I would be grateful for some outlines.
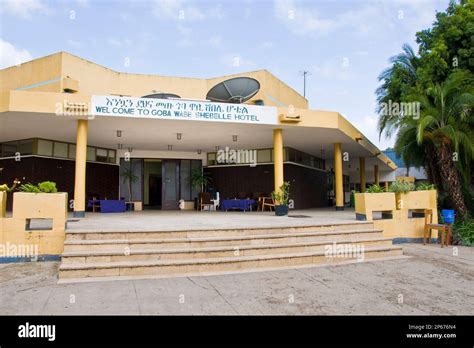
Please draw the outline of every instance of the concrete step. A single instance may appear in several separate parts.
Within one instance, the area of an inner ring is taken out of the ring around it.
[[[126,240],[135,239],[152,239],[175,238],[222,237],[240,235],[238,236],[273,234],[326,231],[328,232],[335,231],[374,229],[373,222],[345,222],[337,224],[327,224],[304,226],[270,227],[248,228],[212,229],[179,230],[147,231],[94,231],[68,230],[66,233],[66,240],[97,240],[106,239],[115,240],[122,239]]]
[[[128,239],[66,240],[64,246],[64,252],[80,251],[103,250],[120,250],[145,249],[193,248],[206,247],[257,245],[280,244],[311,242],[321,241],[329,243],[350,239],[352,240],[384,237],[381,229],[357,229],[355,230],[329,231],[299,232],[261,234],[220,236],[168,238],[156,239],[140,239],[136,238]]]
[[[314,242],[307,242],[278,244],[248,245],[234,246],[187,248],[182,248],[166,249],[162,248],[138,249],[96,250],[70,251],[63,253],[62,260],[63,264],[78,263],[119,262],[126,261],[164,260],[175,259],[194,259],[241,256],[263,255],[306,252],[319,251],[325,250],[333,244],[326,241],[318,241]],[[392,245],[392,238],[368,238],[356,240],[352,239],[340,240],[337,244],[348,245],[348,244],[364,246],[364,248],[379,246],[388,246]]]
[[[326,251],[313,251],[294,253],[272,254],[194,259],[177,259],[149,261],[133,261],[111,262],[61,264],[58,276],[62,279],[72,278],[76,279],[90,277],[106,277],[162,275],[173,276],[188,275],[216,274],[238,272],[243,270],[250,271],[259,271],[274,267],[291,268],[305,265],[328,264],[334,264],[340,262],[359,259],[363,256],[363,260],[377,258],[377,259],[402,255],[402,246],[381,246],[365,248],[363,253],[350,253],[331,256],[326,255]]]

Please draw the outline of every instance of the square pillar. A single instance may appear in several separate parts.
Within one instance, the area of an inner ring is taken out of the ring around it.
[[[79,119],[77,122],[76,156],[75,161],[75,171],[74,194],[74,217],[85,217],[86,199],[85,195],[86,193],[86,170],[87,148],[88,126],[88,120]]]
[[[379,179],[379,169],[378,165],[374,165],[374,182],[377,186],[378,185],[380,184]]]
[[[282,186],[284,181],[283,160],[283,138],[282,129],[273,129],[273,151],[274,173],[274,190],[279,191],[281,184]]]
[[[366,182],[365,163],[365,159],[364,157],[360,157],[359,160],[359,169],[360,179],[361,193],[364,193],[366,190]]]
[[[340,211],[344,210],[344,204],[343,181],[342,158],[342,147],[341,143],[334,143],[334,162],[335,184],[336,210]]]

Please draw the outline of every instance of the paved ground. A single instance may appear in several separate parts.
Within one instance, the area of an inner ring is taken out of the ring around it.
[[[356,223],[354,209],[348,208],[344,211],[337,212],[332,208],[321,208],[319,209],[311,209],[291,211],[289,216],[276,217],[274,212],[247,212],[231,211],[227,212],[217,211],[171,211],[149,210],[133,212],[104,214],[100,213],[86,213],[88,218],[82,219],[69,218],[68,231],[102,231],[156,230],[203,229],[228,228],[265,227],[298,226],[341,223]]]
[[[419,314],[439,314],[443,315],[474,314],[474,248],[458,247],[458,256],[454,256],[452,247],[442,249],[438,246],[425,246],[417,244],[404,244],[404,253],[413,257],[405,259],[278,271],[219,276],[65,284],[57,284],[57,274],[58,262],[0,264],[0,314],[8,314],[163,314],[328,314],[400,314],[404,315]]]

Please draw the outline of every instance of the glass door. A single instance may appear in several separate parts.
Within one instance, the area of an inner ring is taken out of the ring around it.
[[[179,161],[175,160],[163,160],[162,165],[162,210],[178,210],[179,192]]]

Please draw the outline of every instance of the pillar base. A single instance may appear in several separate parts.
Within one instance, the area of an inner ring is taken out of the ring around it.
[[[85,211],[74,211],[73,213],[73,217],[78,218],[84,218],[85,216]]]
[[[344,207],[342,206],[336,206],[336,211],[344,211]]]

